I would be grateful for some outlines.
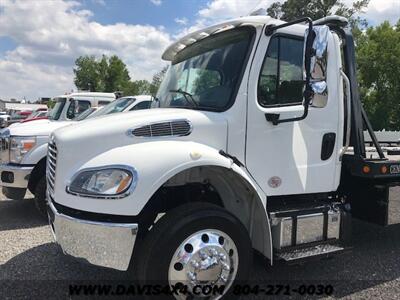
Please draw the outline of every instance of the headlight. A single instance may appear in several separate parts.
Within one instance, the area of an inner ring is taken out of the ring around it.
[[[83,170],[74,176],[71,183],[67,188],[67,192],[84,196],[106,198],[120,198],[126,196],[128,191],[131,191],[135,188],[137,180],[137,172],[132,168],[121,166],[111,166],[109,167],[104,167],[100,168]]]
[[[11,136],[10,141],[10,162],[15,163],[20,163],[27,152],[28,153],[36,144],[36,137],[32,136]]]

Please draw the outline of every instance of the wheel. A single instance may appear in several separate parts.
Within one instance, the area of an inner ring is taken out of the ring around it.
[[[34,190],[34,199],[35,205],[40,214],[44,216],[47,216],[47,212],[46,193],[46,178],[43,176],[38,182]]]
[[[174,294],[175,299],[190,299],[195,298],[218,299],[230,293],[235,282],[241,282],[247,279],[252,261],[252,251],[251,242],[246,229],[237,218],[221,207],[206,203],[192,203],[180,206],[170,211],[158,221],[141,242],[133,258],[133,266],[136,278],[140,283],[149,284],[159,283],[163,286],[174,286],[187,293]],[[210,287],[214,290],[223,287],[223,293],[206,294]]]
[[[23,200],[25,196],[26,192],[26,189],[22,188],[19,188],[5,187],[3,185],[2,190],[3,195],[10,199],[17,200]]]

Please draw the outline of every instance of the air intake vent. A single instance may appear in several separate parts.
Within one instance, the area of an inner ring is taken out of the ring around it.
[[[152,137],[175,136],[185,136],[190,134],[192,129],[191,124],[188,120],[177,120],[173,121],[155,123],[139,127],[132,130],[131,133],[133,136],[142,137]]]

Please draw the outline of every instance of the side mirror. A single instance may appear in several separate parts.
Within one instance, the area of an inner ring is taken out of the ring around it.
[[[304,57],[305,75],[306,86],[305,89],[305,105],[311,105],[314,107],[325,107],[327,102],[328,94],[326,81],[327,77],[327,50],[329,27],[324,25],[320,26],[313,26],[311,30],[307,29],[305,33]]]

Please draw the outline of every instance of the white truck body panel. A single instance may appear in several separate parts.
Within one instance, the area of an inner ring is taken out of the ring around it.
[[[180,170],[197,165],[219,165],[229,167],[228,160],[221,164],[219,150],[226,150],[227,136],[227,122],[222,115],[217,113],[180,109],[152,109],[125,113],[123,118],[117,114],[84,121],[78,124],[62,128],[54,132],[56,143],[62,145],[58,150],[63,159],[57,162],[55,196],[58,203],[80,210],[94,210],[100,213],[131,215],[139,213],[149,198],[165,180]],[[74,174],[81,169],[109,164],[119,164],[132,165],[138,172],[139,176],[147,180],[140,180],[142,187],[138,186],[134,193],[126,198],[113,201],[102,201],[86,198],[82,201],[79,197],[66,193],[65,188]],[[128,131],[136,127],[157,122],[163,122],[183,119],[189,120],[193,128],[190,136],[176,137],[156,137],[150,138],[129,136]],[[102,140],[97,139],[100,125],[106,123],[114,125],[101,128]],[[198,151],[202,157],[196,161],[191,158],[190,153]],[[80,150],[78,155],[67,155],[73,152],[78,146]],[[81,133],[77,139],[76,129]]]
[[[278,195],[305,194],[312,193],[335,191],[339,183],[341,164],[339,160],[339,153],[342,148],[343,134],[343,90],[340,75],[340,51],[338,42],[330,33],[328,48],[328,67],[327,71],[328,85],[328,101],[326,106],[322,108],[310,107],[307,118],[301,121],[282,123],[276,126],[265,120],[265,113],[278,113],[282,119],[300,116],[304,110],[303,105],[295,105],[276,107],[262,107],[257,100],[257,90],[258,80],[266,51],[269,44],[270,38],[265,38],[261,40],[253,62],[252,71],[250,75],[248,97],[249,101],[248,110],[248,122],[246,155],[246,165],[250,172],[267,195]],[[335,153],[326,161],[321,160],[321,148],[323,135],[327,133],[336,133]],[[290,28],[291,35],[302,37],[305,33]],[[271,187],[269,181],[274,179],[280,181],[279,186]],[[276,34],[283,33],[278,30]]]

